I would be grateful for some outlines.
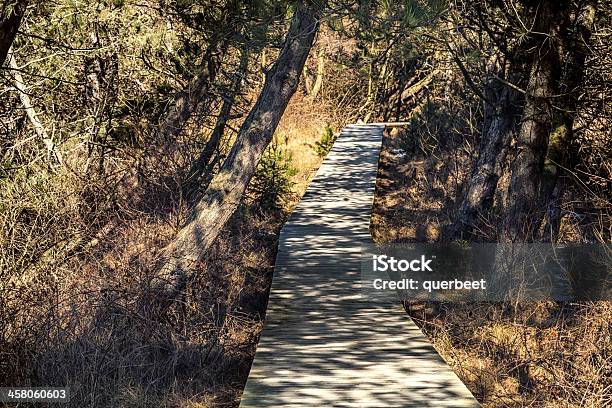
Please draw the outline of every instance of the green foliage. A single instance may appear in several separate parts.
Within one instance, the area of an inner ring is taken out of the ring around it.
[[[286,201],[292,197],[294,183],[291,179],[297,174],[298,170],[292,166],[292,156],[275,138],[264,153],[258,165],[258,169],[251,183],[251,190],[257,200],[257,207],[265,211],[279,210]]]
[[[335,136],[333,130],[329,124],[327,124],[324,130],[321,138],[319,142],[316,142],[314,149],[317,154],[321,157],[325,157],[331,149],[335,140]]]
[[[0,7],[0,17],[3,18],[8,18],[13,12],[15,8],[15,3],[17,2],[14,1],[7,3]]]
[[[351,121],[362,120],[366,122],[377,117],[385,121],[397,117],[405,116],[411,108],[404,106],[395,106],[390,100],[397,86],[401,87],[432,67],[431,63],[433,47],[431,43],[434,38],[430,32],[447,8],[447,4],[442,0],[360,0],[349,9],[344,19],[332,18],[327,21],[328,28],[349,41],[354,45],[330,57],[337,67],[347,67],[346,72],[336,72],[328,74],[337,78],[333,85],[328,84],[328,95],[344,95],[341,90],[350,85],[353,98],[328,96],[334,105],[341,107]],[[339,90],[334,92],[330,86]]]

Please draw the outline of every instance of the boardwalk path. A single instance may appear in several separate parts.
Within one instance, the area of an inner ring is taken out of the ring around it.
[[[431,346],[427,339],[405,313],[401,305],[369,301],[360,295],[359,281],[360,267],[359,257],[361,244],[370,242],[369,224],[376,177],[378,160],[384,125],[353,125],[345,128],[299,204],[282,230],[265,324],[241,402],[241,407],[444,407],[478,407],[476,400]]]

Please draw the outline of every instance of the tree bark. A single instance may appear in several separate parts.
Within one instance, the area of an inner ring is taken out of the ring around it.
[[[235,77],[229,91],[229,94],[224,96],[224,100],[212,133],[204,148],[195,163],[193,164],[189,174],[187,185],[188,190],[196,184],[209,170],[209,163],[214,154],[218,149],[225,131],[226,126],[231,114],[231,111],[234,105],[236,97],[240,91],[241,86],[248,67],[249,51],[244,49],[241,54],[240,64],[237,72],[235,72]]]
[[[59,151],[57,151],[55,144],[51,138],[48,135],[44,127],[38,119],[38,114],[32,105],[27,89],[18,67],[14,56],[12,50],[9,50],[8,57],[9,63],[15,83],[14,83],[19,95],[24,110],[36,134],[44,144],[47,150],[47,154],[49,163],[50,165],[52,159],[56,160],[61,166],[62,162],[62,157]]]
[[[250,112],[239,132],[237,139],[221,169],[211,182],[203,197],[191,212],[189,222],[180,230],[176,238],[163,250],[164,262],[153,284],[154,288],[161,291],[164,297],[174,298],[183,292],[196,264],[204,255],[239,204],[249,182],[266,147],[270,141],[289,101],[299,85],[299,79],[317,31],[322,10],[321,5],[315,6],[309,0],[298,1],[294,15],[282,49],[277,60],[266,76],[266,80],[257,102]]]
[[[304,90],[306,94],[306,95],[310,95],[312,92],[312,86],[313,86],[309,71],[307,66],[306,63],[303,69],[303,73],[302,76],[304,80],[303,82],[304,86]]]
[[[230,27],[227,32],[220,31],[211,38],[203,56],[199,74],[191,81],[187,88],[177,95],[170,110],[160,125],[156,143],[158,147],[157,156],[166,159],[171,159],[177,147],[176,140],[192,116],[197,112],[203,117],[207,112],[204,108],[211,98],[212,88],[233,36],[241,30],[241,24],[236,20],[242,11],[239,1],[229,1],[223,11],[217,23],[223,27]]]
[[[489,124],[480,146],[478,159],[474,166],[468,185],[467,192],[462,202],[454,221],[447,230],[444,238],[451,241],[462,237],[466,233],[470,233],[479,216],[491,208],[498,181],[502,174],[514,126],[514,105],[517,99],[517,95],[515,91],[499,83],[490,84],[486,93],[488,98],[493,101],[494,105],[486,107],[490,112]]]
[[[512,164],[508,206],[505,222],[506,238],[512,240],[532,240],[539,229],[538,219],[541,219],[542,210],[540,196],[544,163],[552,124],[553,110],[551,98],[557,93],[557,82],[559,75],[559,57],[555,43],[559,37],[559,19],[566,12],[564,2],[547,0],[540,3],[536,18],[536,23],[534,36],[538,40],[536,45],[526,92],[522,124],[516,139],[516,156]]]
[[[318,95],[321,90],[323,82],[325,70],[325,55],[324,48],[321,48],[317,55],[317,69],[316,78],[314,83],[311,89],[310,96],[313,100],[317,98]]]
[[[559,184],[559,178],[563,171],[561,167],[573,168],[577,154],[573,131],[580,87],[584,77],[584,68],[586,57],[589,51],[588,43],[591,36],[596,10],[595,1],[585,2],[577,12],[577,18],[573,27],[568,27],[568,32],[564,37],[558,54],[565,56],[563,63],[563,74],[560,80],[559,90],[561,97],[556,102],[556,107],[559,113],[555,117],[555,123],[550,136],[544,166],[544,175],[541,196],[541,200],[546,206],[547,210],[548,228],[545,229],[546,239],[556,241],[559,232],[561,212],[559,206],[564,187]]]
[[[160,134],[163,143],[170,145],[174,144],[174,140],[182,131],[185,125],[196,111],[209,100],[210,93],[212,84],[215,79],[225,48],[225,46],[217,56],[215,52],[216,45],[213,43],[207,51],[204,57],[201,71],[197,77],[189,84],[188,88],[181,92],[175,100],[172,108],[161,125]]]
[[[0,9],[0,68],[4,63],[18,31],[22,19],[26,11],[28,0],[18,0],[13,6],[13,8],[9,14],[7,8],[8,4],[3,5]]]

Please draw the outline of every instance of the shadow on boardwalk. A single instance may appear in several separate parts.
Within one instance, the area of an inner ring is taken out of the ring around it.
[[[241,407],[316,407],[339,406],[364,407],[471,407],[479,405],[467,389],[439,356],[415,324],[407,317],[401,305],[362,297],[359,284],[361,246],[370,242],[369,223],[383,126],[349,126],[344,130],[300,203],[282,230],[265,325],[241,402]]]

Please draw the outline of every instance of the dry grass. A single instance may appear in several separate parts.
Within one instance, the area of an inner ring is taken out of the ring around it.
[[[314,149],[316,142],[320,141],[326,125],[334,122],[337,131],[341,126],[342,119],[331,117],[330,112],[325,104],[320,101],[315,101],[298,93],[291,101],[278,127],[275,137],[286,142],[286,149],[291,153],[292,159],[291,163],[299,171],[293,179],[295,191],[298,197],[302,196],[315,174],[323,159],[318,156]]]
[[[171,239],[185,213],[184,205],[172,203],[167,211],[143,211],[137,208],[117,210],[122,216],[95,237],[92,226],[104,224],[108,214],[85,210],[80,191],[97,191],[101,186],[83,187],[83,181],[68,174],[52,175],[41,172],[40,184],[2,191],[2,261],[3,274],[0,289],[0,384],[5,385],[70,385],[73,407],[236,407],[255,351],[265,311],[279,229],[323,160],[312,149],[329,121],[337,131],[344,124],[323,101],[314,101],[297,94],[289,105],[275,136],[291,155],[291,165],[299,171],[292,179],[294,194],[280,211],[254,211],[251,202],[244,202],[200,266],[186,296],[163,315],[147,307],[148,287],[159,250]],[[603,407],[610,397],[612,347],[609,340],[611,309],[608,303],[569,305],[540,303],[513,309],[506,305],[406,305],[442,355],[485,406]],[[441,225],[450,220],[460,186],[469,169],[470,150],[459,149],[463,139],[450,138],[433,151],[429,140],[417,148],[431,155],[401,156],[400,140],[388,136],[384,146],[372,230],[378,241],[436,241]],[[22,277],[9,287],[6,274]],[[36,268],[22,267],[36,260]],[[491,233],[483,223],[482,235]]]
[[[612,396],[610,385],[612,369],[612,335],[609,322],[612,317],[612,308],[608,302],[573,304],[559,304],[552,302],[535,302],[521,305],[515,309],[506,304],[442,304],[432,308],[422,304],[408,305],[409,313],[432,340],[435,347],[485,407],[514,407],[531,406],[554,407],[605,407]]]
[[[293,179],[295,194],[281,211],[254,211],[248,201],[242,205],[200,266],[185,297],[164,314],[148,308],[147,297],[152,268],[158,257],[158,249],[171,239],[185,210],[172,203],[170,213],[129,210],[91,243],[78,249],[67,259],[64,251],[50,250],[48,258],[10,289],[3,277],[1,288],[0,385],[68,385],[71,390],[71,407],[237,407],[262,326],[279,230],[292,206],[303,193],[321,161],[312,148],[320,138],[328,121],[333,122],[325,109],[297,94],[286,112],[276,135],[292,156],[292,166],[299,170]],[[2,244],[13,252],[3,251],[3,264],[18,267],[19,253],[26,254],[36,248],[40,239],[71,240],[73,231],[83,231],[88,219],[78,216],[80,199],[72,194],[83,186],[75,179],[58,184],[57,174],[43,185],[54,187],[53,194],[17,196],[4,191],[2,203],[12,203],[11,218],[4,219]],[[22,218],[30,206],[37,210],[30,215],[42,222],[31,224]],[[9,231],[20,227],[20,242]]]
[[[568,304],[552,302],[533,302],[515,306],[507,304],[405,303],[408,313],[428,336],[438,351],[473,393],[485,407],[584,407],[601,408],[609,406],[612,396],[612,337],[611,329],[612,307],[610,302]],[[375,240],[382,242],[433,242],[438,238],[440,227],[451,220],[456,203],[455,198],[470,166],[466,156],[457,156],[451,151],[459,146],[452,144],[440,148],[432,155],[403,156],[401,148],[401,135],[385,139],[379,174],[372,229]],[[482,237],[495,238],[494,213],[491,220],[483,219],[479,233]],[[572,231],[579,231],[583,225],[572,225]]]

